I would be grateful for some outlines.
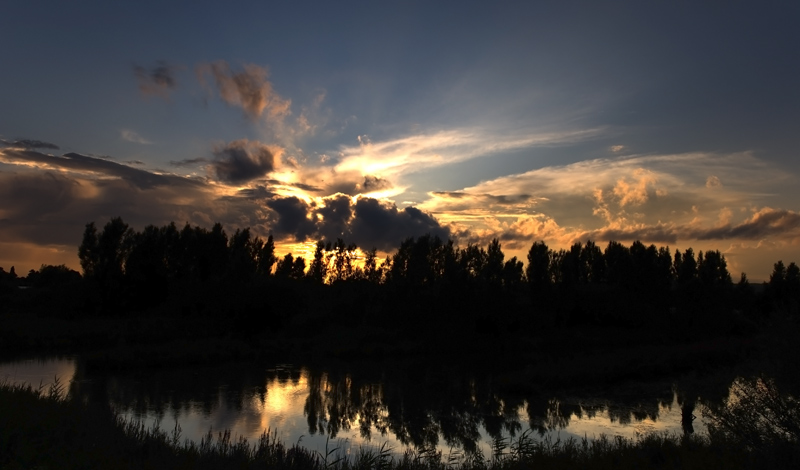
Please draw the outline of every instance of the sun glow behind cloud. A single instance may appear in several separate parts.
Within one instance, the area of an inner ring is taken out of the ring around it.
[[[344,146],[340,148],[339,159],[336,170],[340,172],[355,171],[365,175],[379,175],[385,177],[394,177],[419,172],[429,168],[453,164],[480,157],[485,157],[512,150],[541,146],[573,143],[598,136],[602,129],[591,129],[557,132],[545,132],[533,130],[520,131],[516,136],[505,133],[494,133],[487,129],[452,129],[426,134],[419,134],[377,142],[373,142],[367,137],[360,137],[358,146]]]

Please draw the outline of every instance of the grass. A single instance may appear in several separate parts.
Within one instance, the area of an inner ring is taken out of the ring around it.
[[[57,381],[48,388],[0,384],[0,469],[57,468],[248,469],[252,468],[283,469],[514,469],[537,468],[567,469],[668,468],[717,468],[740,469],[763,468],[797,468],[799,453],[793,446],[775,453],[776,447],[756,449],[743,445],[735,436],[722,432],[709,435],[684,437],[666,434],[648,434],[635,439],[602,436],[597,439],[538,440],[525,433],[514,439],[500,439],[493,443],[492,455],[453,453],[446,455],[435,449],[410,450],[398,456],[385,444],[378,448],[362,448],[351,455],[345,455],[336,443],[329,443],[324,452],[309,451],[296,444],[288,446],[278,440],[276,432],[266,430],[254,443],[225,431],[215,434],[210,431],[199,443],[182,440],[180,427],[166,431],[137,422],[123,420],[107,408],[91,406],[65,394],[63,385]]]

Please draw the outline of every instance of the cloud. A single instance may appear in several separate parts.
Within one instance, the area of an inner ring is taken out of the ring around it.
[[[753,240],[767,237],[787,241],[800,240],[800,218],[798,213],[780,209],[751,209],[764,205],[759,202],[776,196],[784,185],[793,185],[791,175],[769,167],[749,153],[727,154],[694,153],[674,155],[653,155],[583,161],[570,165],[546,167],[490,180],[458,191],[434,192],[419,207],[451,225],[454,230],[467,234],[472,241],[484,243],[494,237],[517,247],[541,238],[564,248],[575,241],[596,240],[641,241],[670,244],[712,240]],[[724,177],[725,185],[715,183]],[[708,191],[709,180],[714,191]]]
[[[297,188],[307,192],[320,192],[325,191],[321,188],[310,184],[308,184],[297,182],[285,182],[277,180],[272,179],[265,181],[271,184],[281,186],[287,186]]]
[[[250,226],[254,234],[264,237],[271,233],[281,242],[344,238],[347,242],[391,251],[405,238],[430,233],[445,239],[453,233],[431,214],[414,207],[398,208],[393,202],[370,197],[335,194],[324,197],[314,196],[321,188],[299,181],[287,181],[280,177],[250,180],[252,176],[274,168],[277,158],[262,144],[242,140],[231,143],[219,148],[209,166],[219,171],[226,181],[245,180],[239,189],[205,178],[190,178],[133,167],[110,160],[74,153],[57,156],[16,148],[0,149],[0,198],[0,238],[6,243],[19,243],[42,247],[54,246],[61,250],[74,250],[80,242],[84,224],[91,221],[101,224],[118,215],[138,230],[148,224],[189,223],[207,226],[220,221],[228,231]],[[368,188],[388,188],[389,183],[380,178],[361,178]],[[32,268],[48,260],[31,260]],[[73,257],[72,267],[77,268],[77,259]]]
[[[633,173],[632,178],[619,178],[612,190],[614,196],[618,198],[619,207],[624,207],[628,205],[640,205],[646,202],[650,198],[649,189],[656,186],[657,180],[656,176],[652,172],[638,167]],[[659,191],[663,194],[666,190]]]
[[[212,77],[219,96],[229,105],[241,107],[249,118],[254,120],[265,115],[271,119],[278,119],[290,114],[291,101],[280,97],[273,89],[272,84],[268,80],[268,72],[266,68],[251,64],[245,64],[242,71],[233,71],[225,60],[211,63],[202,64],[197,67],[197,75],[202,84],[208,87],[206,76]]]
[[[389,180],[375,176],[368,175],[364,177],[364,182],[359,186],[363,193],[369,193],[393,188],[394,186]]]
[[[586,232],[575,238],[585,240],[642,240],[650,242],[675,243],[681,240],[757,240],[785,241],[800,240],[800,213],[782,209],[762,208],[741,223],[731,224],[724,221],[731,216],[729,211],[723,211],[721,219],[724,223],[716,227],[698,227],[693,223],[677,224],[665,224],[661,223],[649,226],[637,226],[615,229],[603,229]]]
[[[51,172],[39,174],[20,174],[1,172],[0,177],[0,199],[15,202],[11,204],[3,205],[1,218],[5,220],[15,220],[34,213],[39,217],[60,213],[74,200],[80,198],[81,192],[81,186],[78,182],[63,175]]]
[[[144,138],[134,131],[133,130],[123,129],[121,132],[121,136],[123,140],[134,143],[150,145],[154,143]]]
[[[674,227],[657,224],[654,226],[634,226],[622,228],[606,228],[582,232],[575,232],[570,234],[571,242],[581,241],[585,242],[590,240],[595,241],[634,241],[638,240],[647,243],[656,243],[675,244],[679,239],[678,231]]]
[[[40,166],[46,169],[61,169],[68,170],[82,174],[87,177],[111,177],[123,179],[125,182],[144,189],[160,186],[173,185],[185,187],[199,184],[194,180],[170,174],[162,174],[136,168],[109,160],[75,153],[68,153],[61,156],[50,155],[31,150],[1,149],[0,154],[0,161],[14,164],[30,166]]]
[[[700,240],[711,240],[736,239],[757,240],[767,238],[784,238],[788,237],[795,238],[800,237],[800,213],[781,209],[763,208],[741,223],[732,225],[728,223],[721,226],[707,229],[695,229],[689,228],[684,231],[684,237]]]
[[[330,193],[341,193],[353,196],[360,194],[369,194],[382,193],[397,193],[402,192],[402,188],[396,188],[392,182],[385,178],[370,175],[364,176],[355,171],[351,171],[344,173],[340,173],[333,170],[327,176],[328,183],[325,189]]]
[[[270,226],[275,234],[282,237],[290,236],[299,241],[304,241],[316,233],[316,226],[310,215],[310,206],[303,200],[297,197],[294,196],[290,197],[278,198],[267,202],[267,206],[274,211],[277,217]]]
[[[322,203],[316,206],[313,210],[314,218],[318,221],[317,226],[317,230],[320,237],[330,240],[334,240],[338,238],[348,239],[353,237],[348,227],[354,215],[354,208],[350,197],[343,194],[336,194],[322,199]]]
[[[234,184],[241,184],[262,177],[276,169],[278,162],[273,150],[266,145],[259,142],[242,139],[230,142],[217,148],[213,152],[215,159],[210,162],[214,172],[219,180]]]
[[[537,131],[528,129],[514,134],[495,132],[489,129],[457,129],[423,134],[418,134],[390,140],[374,142],[367,136],[360,136],[358,146],[341,146],[339,154],[339,161],[335,168],[338,173],[356,172],[362,175],[371,175],[389,178],[422,171],[424,169],[457,163],[479,157],[485,157],[512,150],[539,146],[558,145],[590,139],[600,134],[600,129],[593,129],[556,132]]]
[[[146,96],[158,96],[166,99],[176,86],[176,81],[173,74],[175,68],[162,61],[158,61],[155,66],[149,69],[138,65],[134,65],[133,70],[139,84],[139,89],[142,94]]]
[[[438,236],[444,240],[448,239],[451,235],[450,229],[441,225],[432,215],[412,206],[399,210],[394,203],[367,197],[359,197],[356,201],[350,226],[350,235],[347,240],[352,240],[360,246],[367,248],[375,247],[382,250],[394,250],[406,237],[417,237],[427,234]]]
[[[195,158],[191,159],[185,159],[177,161],[171,161],[168,163],[172,166],[179,167],[193,166],[194,165],[203,163],[203,164],[211,162],[210,160],[205,158]]]
[[[499,195],[461,191],[438,191],[429,193],[435,200],[437,213],[449,214],[466,212],[475,215],[490,213],[500,215],[510,212],[517,214],[529,214],[537,203],[536,199],[527,194]]]
[[[137,186],[121,178],[88,177],[84,172],[65,171],[61,169],[52,170],[19,166],[12,172],[0,171],[0,238],[6,242],[33,243],[40,246],[67,245],[72,251],[79,245],[84,224],[90,221],[102,223],[115,216],[122,216],[128,222],[141,227],[151,223],[162,224],[174,220],[180,222],[195,221],[185,216],[195,210],[186,208],[202,208],[207,211],[215,206],[213,190],[199,184],[183,185],[170,184],[153,186]],[[32,267],[37,267],[48,259],[34,260]]]
[[[257,185],[249,188],[245,188],[238,190],[235,196],[226,196],[233,201],[236,198],[243,198],[257,200],[264,200],[276,198],[277,194],[268,187],[261,185]]]
[[[713,188],[722,186],[722,184],[719,178],[715,176],[712,175],[707,178],[706,183],[706,187],[709,188]]]
[[[18,148],[31,149],[37,149],[35,148],[58,150],[59,148],[57,145],[50,143],[38,140],[24,139],[13,141],[9,141],[0,139],[0,143],[9,146]]]
[[[392,202],[364,196],[354,198],[341,194],[336,194],[308,203],[297,197],[279,197],[267,202],[267,206],[274,211],[274,218],[269,225],[273,233],[281,237],[291,237],[298,241],[319,238],[330,240],[338,238],[365,248],[375,247],[382,250],[391,250],[396,248],[402,240],[408,237],[416,237],[429,234],[445,239],[451,236],[450,229],[441,225],[432,215],[413,207],[399,208]]]

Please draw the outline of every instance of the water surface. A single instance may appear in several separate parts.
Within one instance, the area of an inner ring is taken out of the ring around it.
[[[346,452],[356,450],[360,446],[389,446],[398,454],[409,448],[418,450],[436,448],[445,454],[479,451],[491,456],[493,442],[511,443],[524,433],[538,439],[592,439],[602,435],[632,437],[651,432],[685,433],[681,410],[681,394],[671,388],[646,396],[610,391],[614,397],[546,394],[511,396],[495,392],[490,377],[463,377],[435,368],[429,372],[372,374],[367,378],[346,372],[299,367],[286,364],[268,367],[234,366],[145,371],[132,374],[93,375],[84,371],[78,358],[53,358],[16,361],[0,364],[0,380],[46,386],[56,377],[69,387],[69,392],[99,406],[108,406],[129,419],[142,420],[149,426],[157,425],[170,432],[179,424],[182,438],[198,441],[209,432],[215,433],[228,429],[233,435],[255,440],[267,429],[277,433],[285,444],[298,443],[313,450],[337,447]],[[694,432],[706,432],[699,403],[691,412],[697,417],[691,425]]]

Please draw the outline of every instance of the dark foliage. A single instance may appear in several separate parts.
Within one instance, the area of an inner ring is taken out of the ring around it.
[[[92,223],[87,224],[79,251],[83,276],[63,266],[45,266],[24,278],[0,270],[0,296],[5,310],[65,319],[84,318],[170,318],[182,326],[169,331],[180,338],[233,337],[253,342],[265,334],[281,334],[283,339],[316,338],[331,343],[329,332],[339,329],[369,333],[395,345],[406,343],[442,351],[514,350],[554,329],[587,328],[614,328],[620,332],[633,331],[676,343],[715,337],[749,337],[777,316],[797,317],[800,304],[800,268],[778,262],[765,290],[748,284],[745,274],[734,286],[723,254],[718,251],[670,253],[669,248],[635,242],[628,246],[612,241],[603,249],[591,241],[573,244],[569,249],[553,250],[540,240],[531,245],[525,265],[515,258],[506,260],[499,239],[484,247],[472,243],[464,247],[432,235],[405,239],[394,253],[380,260],[376,249],[363,250],[339,238],[334,242],[320,240],[310,261],[289,254],[278,260],[272,235],[265,241],[244,228],[229,236],[218,223],[209,230],[187,224],[181,229],[172,224],[135,231],[119,218],[112,219],[100,230]]]

